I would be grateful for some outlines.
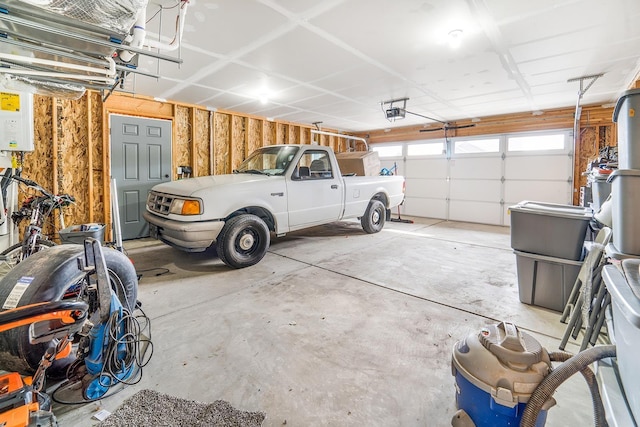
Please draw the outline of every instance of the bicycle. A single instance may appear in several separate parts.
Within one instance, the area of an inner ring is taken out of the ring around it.
[[[61,229],[65,228],[63,212],[63,208],[75,202],[75,198],[67,194],[55,195],[49,192],[34,181],[15,175],[8,177],[40,193],[40,195],[33,195],[25,199],[19,209],[11,214],[11,219],[17,228],[23,221],[28,219],[30,223],[25,227],[22,242],[17,243],[0,253],[0,257],[10,269],[31,255],[45,248],[53,246],[57,244],[51,240],[42,231],[55,210],[58,210],[60,225]]]

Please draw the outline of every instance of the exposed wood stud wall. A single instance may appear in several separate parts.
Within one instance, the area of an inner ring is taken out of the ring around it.
[[[172,144],[174,148],[174,157],[172,162],[173,168],[172,178],[177,179],[177,167],[182,166],[187,166],[192,165],[192,139],[192,132],[191,130],[192,126],[190,122],[191,116],[189,108],[182,106],[176,106],[175,111],[175,116],[173,124],[175,131],[175,139]]]
[[[272,145],[277,144],[277,130],[276,123],[271,121],[264,121],[264,145]]]
[[[216,169],[213,173],[217,175],[227,173],[231,171],[230,156],[229,148],[231,140],[231,125],[230,127],[231,118],[229,114],[220,113],[216,112],[214,115],[214,127],[215,149],[214,156],[216,165]]]
[[[55,99],[34,96],[34,135],[35,151],[25,154],[23,161],[23,168],[22,175],[37,182],[46,189],[53,190],[52,184],[55,180],[54,178],[57,174],[53,166],[54,162],[54,154],[53,145],[54,135],[58,130],[53,128],[57,116],[54,112]],[[19,194],[18,201],[19,207],[27,195],[21,191]],[[47,227],[42,231],[46,234],[51,236],[54,231],[52,227]],[[25,224],[26,223],[22,223],[22,229],[19,230],[21,238]],[[21,190],[25,188],[20,185]]]
[[[192,165],[193,169],[193,176],[203,176],[212,174],[209,162],[209,152],[210,146],[209,142],[210,130],[210,124],[209,115],[211,114],[208,110],[192,109],[196,111],[194,124],[195,134],[194,136],[195,140],[195,163]]]
[[[252,118],[248,118],[247,138],[246,143],[248,153],[252,152],[263,145],[263,130],[262,121],[257,119]]]
[[[230,146],[229,148],[231,153],[231,160],[230,169],[226,171],[228,173],[237,168],[242,161],[246,158],[246,140],[245,117],[235,115],[231,115],[231,138],[229,142]]]
[[[196,116],[197,110],[194,108],[189,109],[190,141],[190,158],[189,165],[191,165],[192,171],[193,176],[198,176],[197,148],[196,135]]]
[[[99,93],[89,92],[90,101],[89,105],[90,111],[90,126],[89,139],[90,149],[92,153],[92,163],[90,164],[91,170],[92,182],[89,188],[92,194],[90,216],[90,222],[96,222],[105,223],[105,217],[104,211],[105,207],[104,193],[105,169],[103,162],[103,146],[102,141],[103,129],[108,126],[103,122],[103,108],[101,95]]]

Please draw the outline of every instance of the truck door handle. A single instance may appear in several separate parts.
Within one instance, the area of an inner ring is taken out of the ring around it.
[[[331,184],[331,189],[338,189],[338,185],[337,184],[333,184],[332,186]]]

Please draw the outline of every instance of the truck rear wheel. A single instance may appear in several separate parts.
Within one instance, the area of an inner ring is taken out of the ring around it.
[[[379,232],[384,226],[386,218],[386,209],[383,203],[379,200],[371,200],[364,214],[361,218],[361,223],[363,230],[367,233],[371,234]]]
[[[251,266],[259,262],[265,255],[270,244],[270,236],[268,227],[260,217],[250,214],[242,214],[229,219],[221,231],[216,241],[216,248],[219,258],[228,266],[234,268],[242,268]]]

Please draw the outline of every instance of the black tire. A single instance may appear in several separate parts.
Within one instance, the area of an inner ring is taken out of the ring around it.
[[[386,209],[383,203],[379,200],[371,200],[365,212],[364,216],[361,217],[361,223],[363,230],[367,233],[371,234],[379,232],[384,226],[386,219]]]
[[[17,265],[0,282],[0,308],[4,305],[8,296],[21,278],[28,277],[33,278],[19,300],[17,307],[44,301],[57,301],[66,298],[76,298],[74,291],[86,276],[78,269],[77,258],[84,256],[84,247],[80,245],[56,245],[45,251],[36,253]],[[0,333],[0,368],[9,371],[17,371],[24,375],[33,374],[47,348],[56,344],[55,340],[49,342],[33,344],[29,342],[29,326],[23,326]],[[124,254],[112,249],[102,248],[111,285],[123,306],[133,311],[137,301],[137,275],[132,263]],[[65,376],[67,366],[75,360],[75,354],[64,359],[56,360],[47,371],[48,376],[59,379]]]
[[[10,268],[12,268],[22,261],[22,242],[13,245],[0,253],[1,256],[5,257],[6,260],[1,262]],[[41,239],[37,239],[35,248],[35,252],[52,247],[57,245],[55,243],[49,240]]]
[[[270,233],[268,228],[264,221],[259,217],[251,214],[243,214],[233,217],[228,220],[218,236],[216,243],[216,250],[219,257],[227,266],[238,269],[251,266],[259,262],[265,255],[270,244]]]

